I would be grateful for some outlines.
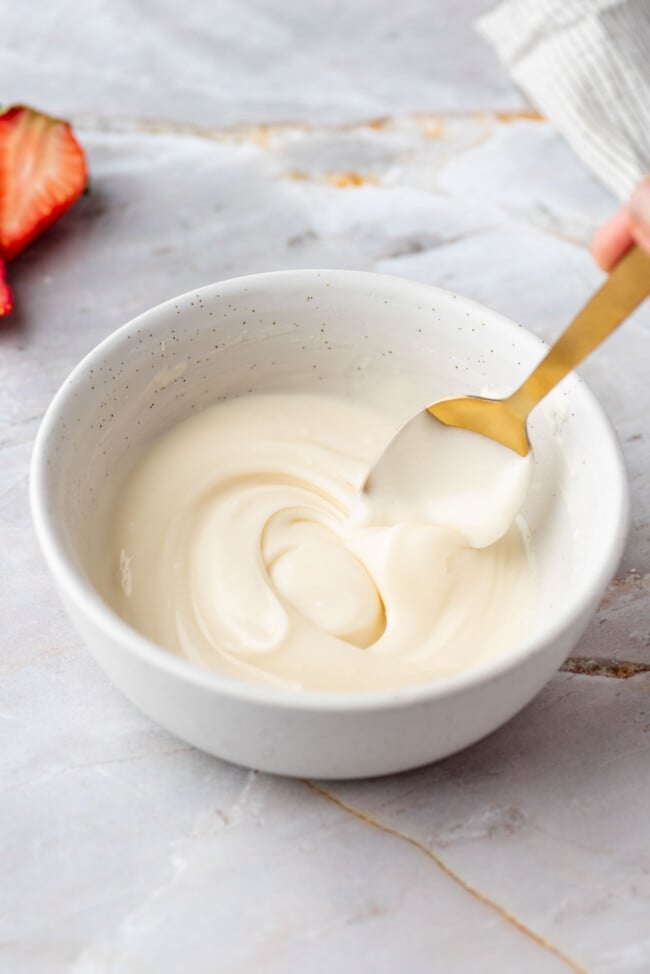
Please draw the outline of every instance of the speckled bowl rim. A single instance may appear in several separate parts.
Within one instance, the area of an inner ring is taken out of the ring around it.
[[[231,698],[293,711],[352,712],[402,708],[459,694],[495,679],[551,646],[586,610],[596,591],[603,590],[616,571],[626,543],[629,520],[629,490],[620,444],[608,419],[595,397],[577,375],[573,375],[571,393],[576,411],[591,410],[602,427],[601,434],[612,451],[615,467],[610,502],[615,517],[614,528],[603,557],[578,599],[571,601],[539,634],[521,642],[497,658],[457,674],[395,690],[342,693],[307,690],[296,691],[238,680],[203,668],[174,654],[142,635],[120,618],[73,566],[58,538],[46,505],[47,452],[65,407],[78,381],[101,360],[105,360],[135,327],[144,325],[155,334],[158,316],[187,298],[242,291],[253,282],[270,286],[300,279],[308,286],[317,286],[325,275],[334,275],[341,283],[390,286],[395,294],[406,291],[413,298],[418,291],[446,296],[471,315],[478,315],[500,329],[511,330],[515,338],[542,350],[548,346],[525,328],[480,303],[441,288],[392,275],[333,269],[305,269],[269,272],[228,279],[193,290],[152,307],[116,330],[88,353],[66,378],[46,411],[35,440],[31,462],[29,492],[32,516],[37,537],[50,571],[66,597],[107,637],[119,642],[144,661],[180,679]]]

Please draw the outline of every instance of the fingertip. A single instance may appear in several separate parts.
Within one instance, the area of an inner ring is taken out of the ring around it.
[[[610,271],[631,246],[634,240],[630,215],[626,209],[621,209],[604,225],[599,229],[592,240],[591,251],[594,258],[602,270]]]
[[[610,267],[609,245],[604,226],[596,232],[591,244],[591,252],[598,266],[604,271],[608,271]]]

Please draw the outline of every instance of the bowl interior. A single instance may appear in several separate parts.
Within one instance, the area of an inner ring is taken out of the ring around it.
[[[393,278],[353,272],[302,271],[260,275],[217,284],[183,296],[142,315],[110,337],[77,367],[51,406],[37,442],[35,494],[43,525],[59,551],[85,582],[98,583],[107,484],[118,484],[154,437],[188,415],[220,399],[262,391],[352,392],[360,398],[377,400],[376,376],[384,377],[400,405],[399,422],[435,398],[468,393],[499,395],[511,391],[544,354],[539,340],[494,312],[441,290]],[[538,608],[530,624],[530,638],[537,637],[595,588],[604,586],[618,558],[626,506],[626,489],[618,447],[605,417],[581,381],[572,375],[535,412],[530,425],[536,460],[534,483],[523,513],[533,537],[539,582]]]

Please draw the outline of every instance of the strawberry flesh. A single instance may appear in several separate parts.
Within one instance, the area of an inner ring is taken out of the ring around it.
[[[23,106],[15,106],[0,115],[0,255],[6,260],[11,260],[64,213],[84,190],[87,180],[87,168],[84,153],[67,123]]]
[[[0,317],[9,314],[13,308],[12,294],[6,282],[4,261],[0,258]]]

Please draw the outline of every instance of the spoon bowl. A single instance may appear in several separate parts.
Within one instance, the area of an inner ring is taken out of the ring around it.
[[[440,400],[430,405],[426,411],[444,425],[468,430],[494,440],[523,457],[529,453],[531,447],[527,427],[527,413],[522,416],[513,406],[511,399],[497,399],[475,396],[466,396]]]

